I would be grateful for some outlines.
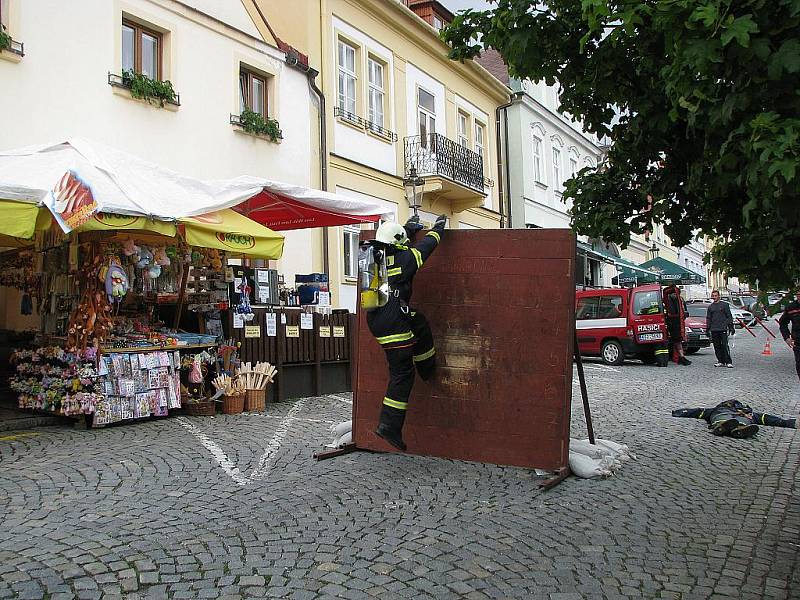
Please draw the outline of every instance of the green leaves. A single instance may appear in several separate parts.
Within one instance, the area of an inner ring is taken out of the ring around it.
[[[726,21],[730,23],[723,26],[724,30],[720,37],[723,46],[727,45],[734,39],[743,47],[749,47],[751,34],[759,32],[759,26],[753,21],[752,15],[748,14],[734,19],[730,15]]]
[[[239,117],[239,124],[243,130],[254,135],[260,135],[268,137],[271,141],[275,142],[282,138],[282,133],[277,120],[269,118],[264,118],[261,114],[245,108]]]
[[[143,99],[151,104],[158,103],[162,108],[166,102],[175,103],[177,95],[170,81],[164,81],[154,80],[141,73],[137,73],[132,70],[123,70],[122,73],[123,84],[130,89],[132,98]]]

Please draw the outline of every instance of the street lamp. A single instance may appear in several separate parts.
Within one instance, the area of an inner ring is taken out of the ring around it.
[[[415,216],[418,210],[421,206],[425,180],[418,176],[416,168],[411,166],[406,177],[403,181],[405,191],[406,199]]]
[[[652,257],[652,259],[657,258],[659,255],[659,249],[657,246],[655,242],[653,242],[653,244],[650,250]]]

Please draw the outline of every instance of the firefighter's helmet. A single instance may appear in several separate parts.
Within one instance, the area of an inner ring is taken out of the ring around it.
[[[376,241],[386,244],[406,244],[408,240],[407,234],[405,228],[401,225],[395,222],[385,221],[378,228],[375,237]]]

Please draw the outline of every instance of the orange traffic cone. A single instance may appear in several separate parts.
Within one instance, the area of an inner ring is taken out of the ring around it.
[[[771,349],[771,344],[769,339],[767,339],[765,343],[765,346],[762,352],[762,355],[770,356],[774,354],[773,353]]]

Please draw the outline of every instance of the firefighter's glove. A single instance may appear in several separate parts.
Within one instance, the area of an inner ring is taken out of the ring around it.
[[[443,214],[443,215],[438,216],[435,222],[433,229],[437,229],[442,230],[444,229],[447,221],[447,216]]]
[[[409,218],[404,227],[409,237],[413,237],[413,235],[425,227],[420,223],[419,215],[414,215]]]

